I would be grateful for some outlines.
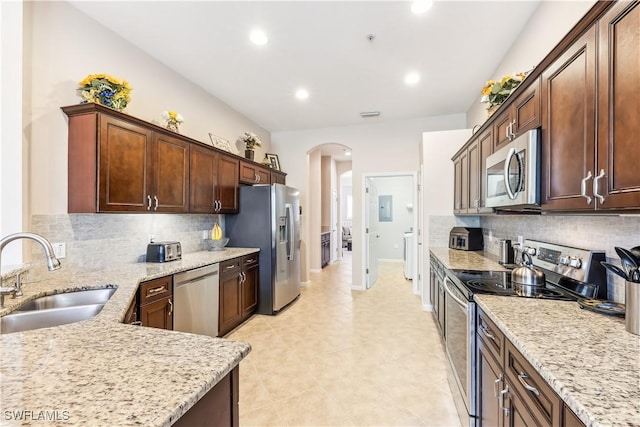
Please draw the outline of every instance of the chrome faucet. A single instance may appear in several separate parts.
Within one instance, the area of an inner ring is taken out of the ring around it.
[[[6,245],[15,240],[20,239],[30,239],[39,243],[42,247],[45,253],[48,269],[50,271],[56,270],[60,268],[60,261],[55,257],[53,248],[50,242],[42,236],[34,233],[24,232],[12,234],[0,239],[0,267],[1,265],[1,257],[2,251]],[[16,277],[16,285],[13,287],[0,287],[0,307],[4,306],[4,296],[11,294],[14,298],[17,296],[22,296],[20,273],[18,273]]]

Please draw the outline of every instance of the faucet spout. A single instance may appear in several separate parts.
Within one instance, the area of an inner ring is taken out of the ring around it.
[[[21,232],[5,236],[4,238],[0,239],[0,267],[1,265],[1,257],[2,251],[6,245],[15,240],[20,239],[28,239],[33,240],[39,243],[43,249],[45,253],[48,270],[51,271],[59,269],[61,266],[60,262],[54,254],[53,248],[50,242],[43,236],[34,233],[26,232]],[[16,285],[14,297],[23,295],[20,287],[20,281],[18,277]]]

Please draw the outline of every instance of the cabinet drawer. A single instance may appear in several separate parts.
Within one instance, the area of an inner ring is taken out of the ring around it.
[[[485,313],[478,309],[477,316],[477,334],[482,340],[489,351],[495,358],[498,361],[502,364],[503,358],[504,343],[505,341],[504,336],[500,329],[491,321]]]
[[[536,419],[540,420],[543,424],[557,426],[561,424],[562,402],[560,399],[541,376],[537,372],[525,359],[508,339],[505,344],[505,373],[515,392],[519,395]]]
[[[221,276],[240,272],[242,264],[242,258],[238,257],[233,259],[224,261],[220,263],[220,272]]]
[[[259,253],[254,253],[252,254],[246,255],[242,257],[242,266],[245,270],[257,265],[258,265],[259,261]]]
[[[168,276],[148,281],[140,284],[140,306],[172,295],[172,276]]]

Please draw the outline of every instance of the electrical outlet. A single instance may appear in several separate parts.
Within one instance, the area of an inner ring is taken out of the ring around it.
[[[210,235],[210,231],[208,230],[203,230],[202,233],[202,239],[204,240],[209,239]]]
[[[149,243],[154,243],[156,236],[152,234],[150,234],[149,237]]]
[[[52,246],[53,246],[54,254],[56,258],[61,259],[66,257],[66,244],[64,243],[53,243]]]

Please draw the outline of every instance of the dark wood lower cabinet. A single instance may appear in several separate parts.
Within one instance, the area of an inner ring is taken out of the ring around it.
[[[173,425],[180,427],[207,426],[208,427],[239,427],[239,367],[236,367],[208,392]]]
[[[488,317],[482,310],[478,310],[477,315],[478,326],[476,359],[477,377],[476,393],[478,418],[478,427],[507,427],[530,426],[570,427],[583,427],[584,425],[571,410],[567,408],[560,398],[533,367]]]
[[[321,234],[321,266],[324,267],[329,264],[330,260],[330,233],[326,232]]]
[[[169,297],[140,306],[140,317],[141,325],[144,326],[153,327],[162,329],[173,330],[173,306],[172,297]]]
[[[258,303],[259,269],[258,258],[258,254],[254,253],[246,256],[225,261],[220,264],[220,291],[219,336],[223,336],[238,326],[252,315],[256,310]]]

